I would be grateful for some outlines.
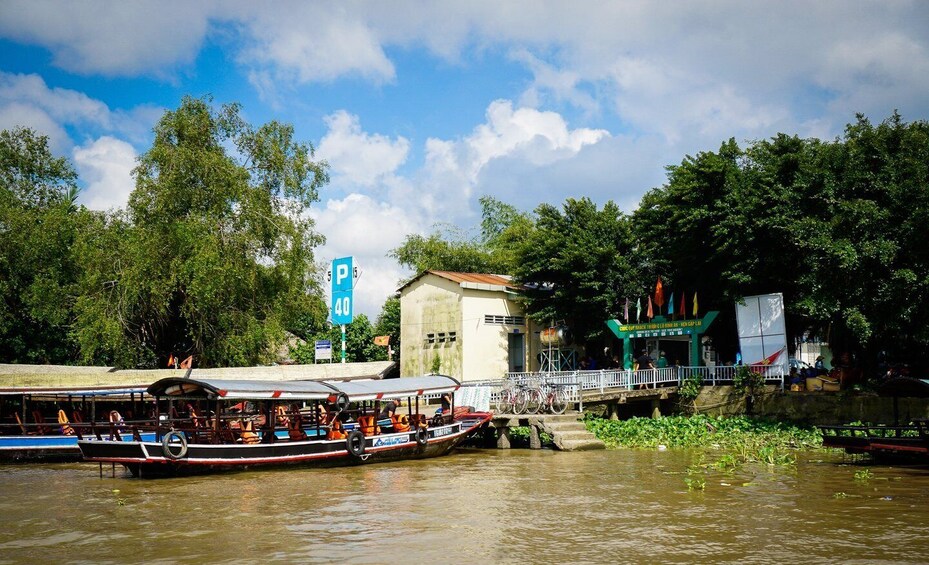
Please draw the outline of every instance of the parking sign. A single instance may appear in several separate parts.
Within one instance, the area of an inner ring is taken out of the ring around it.
[[[358,275],[353,256],[333,260],[329,276],[331,283],[331,313],[332,323],[336,325],[346,325],[351,323],[353,318],[353,290],[354,282]]]

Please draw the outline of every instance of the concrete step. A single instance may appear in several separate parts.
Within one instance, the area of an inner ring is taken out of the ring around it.
[[[597,439],[595,438],[591,440],[585,439],[580,439],[564,440],[560,442],[556,440],[555,444],[557,448],[563,451],[577,451],[590,450],[605,449],[605,444]]]
[[[583,423],[579,422],[565,422],[561,423],[557,422],[545,422],[543,425],[548,428],[555,430],[569,431],[576,430],[581,430],[586,431],[586,427]]]
[[[563,440],[593,440],[598,439],[594,435],[584,430],[579,431],[570,431],[566,432],[560,431],[554,434],[553,433],[553,437],[557,437]]]

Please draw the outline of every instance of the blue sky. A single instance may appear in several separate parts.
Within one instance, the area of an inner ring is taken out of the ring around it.
[[[365,271],[357,286],[358,310],[373,317],[406,272],[385,255],[410,233],[428,233],[440,221],[470,229],[477,223],[477,199],[486,193],[529,211],[541,202],[561,204],[566,198],[588,196],[600,204],[611,199],[630,212],[647,189],[663,184],[665,167],[701,150],[713,150],[731,136],[741,143],[782,132],[831,140],[860,111],[877,123],[897,109],[907,121],[929,118],[929,3],[844,1],[564,2],[252,2],[248,1],[66,2],[6,0],[0,9],[0,128],[31,127],[50,137],[54,151],[74,161],[83,183],[82,203],[97,210],[124,206],[133,185],[130,173],[137,156],[149,148],[152,127],[164,110],[175,108],[183,95],[212,95],[217,103],[239,101],[252,124],[274,119],[294,124],[299,139],[311,142],[330,164],[332,180],[311,213],[328,242],[317,251],[320,262],[352,254]]]

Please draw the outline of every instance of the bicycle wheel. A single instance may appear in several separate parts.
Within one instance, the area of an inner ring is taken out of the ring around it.
[[[526,408],[526,412],[530,414],[535,414],[539,412],[542,407],[544,402],[541,390],[537,388],[533,388],[528,391],[527,396],[528,399]]]
[[[563,414],[567,408],[568,400],[566,390],[558,388],[560,389],[555,390],[551,397],[551,402],[550,409],[553,414]]]
[[[512,391],[508,390],[502,390],[499,395],[497,401],[496,405],[498,413],[509,413],[508,411],[512,409],[513,403],[513,395]]]
[[[527,391],[523,390],[518,390],[515,394],[513,405],[513,414],[522,414],[526,411],[528,403],[528,396]]]

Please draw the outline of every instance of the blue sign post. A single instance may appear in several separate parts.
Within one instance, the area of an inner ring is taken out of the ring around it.
[[[353,257],[345,257],[333,260],[329,276],[331,283],[331,315],[332,323],[340,325],[342,336],[342,363],[346,361],[346,349],[345,326],[353,321],[353,289],[355,281],[358,277],[358,270]]]

